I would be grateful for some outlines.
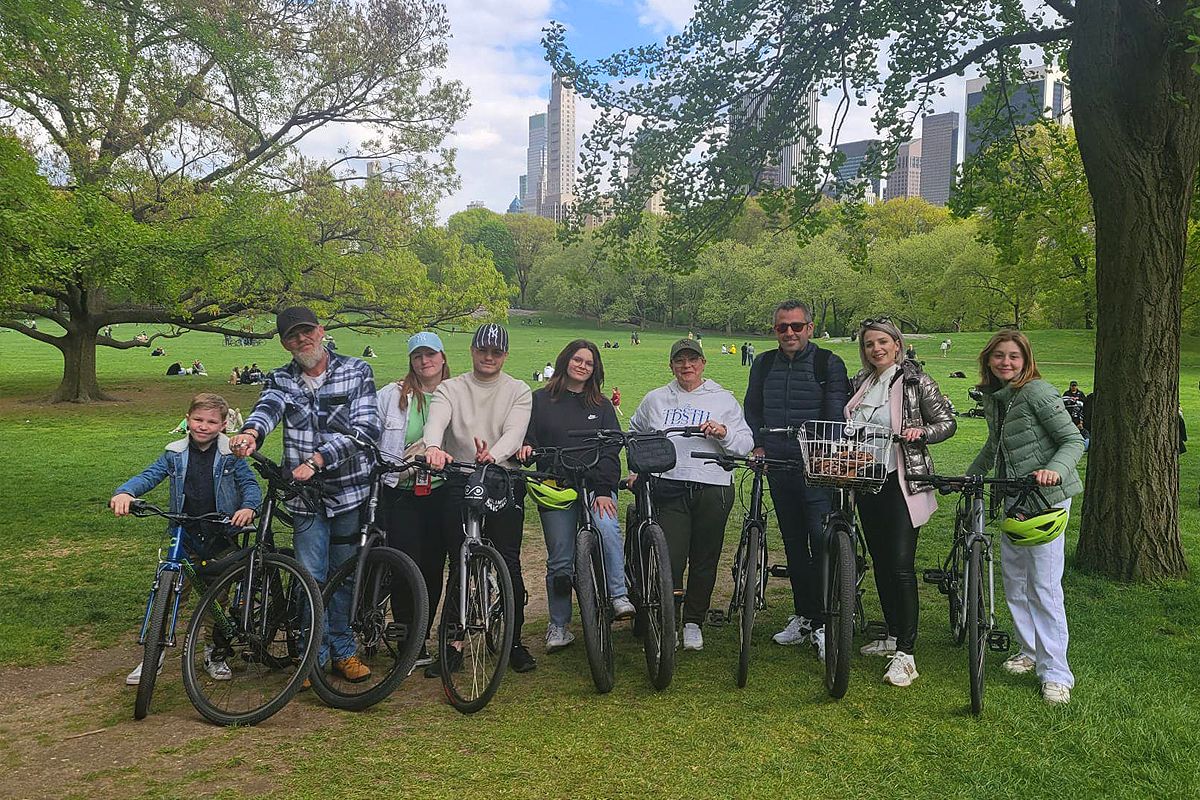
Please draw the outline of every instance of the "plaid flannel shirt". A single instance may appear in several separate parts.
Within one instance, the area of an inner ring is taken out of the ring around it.
[[[264,387],[253,411],[246,420],[244,429],[252,429],[257,433],[260,445],[271,431],[282,422],[284,426],[284,451],[282,465],[288,473],[313,454],[320,452],[325,466],[320,476],[328,489],[324,507],[329,517],[357,507],[368,497],[370,485],[370,461],[350,437],[330,430],[332,420],[373,441],[378,441],[381,429],[372,370],[365,361],[330,352],[325,381],[314,395],[303,381],[301,367],[294,361],[267,374]],[[306,511],[297,501],[293,501],[293,510]]]

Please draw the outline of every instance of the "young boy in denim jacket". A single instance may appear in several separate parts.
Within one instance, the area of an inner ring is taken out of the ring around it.
[[[170,512],[196,516],[215,512],[229,516],[233,527],[243,527],[251,523],[263,495],[246,461],[233,455],[228,438],[223,432],[229,405],[222,396],[211,393],[200,393],[192,399],[186,418],[188,436],[167,445],[163,454],[140,474],[128,480],[115,491],[109,505],[118,517],[128,515],[133,500],[146,494],[165,479],[170,479]],[[215,680],[231,679],[230,668],[222,661],[210,661],[206,651],[205,666],[208,673]],[[141,679],[141,663],[126,678],[126,685],[137,685]],[[201,532],[194,527],[184,526],[190,539]],[[160,656],[159,673],[163,662]]]

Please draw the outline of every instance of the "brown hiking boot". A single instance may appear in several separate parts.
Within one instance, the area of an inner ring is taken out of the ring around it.
[[[333,660],[333,669],[348,681],[352,683],[360,682],[370,677],[371,673],[370,668],[359,659],[357,655],[353,655],[345,659],[337,660]]]

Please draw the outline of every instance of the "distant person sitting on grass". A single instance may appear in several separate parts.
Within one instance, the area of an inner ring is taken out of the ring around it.
[[[150,354],[152,357],[156,357],[165,356],[166,352],[164,348],[160,347],[156,347]]]
[[[190,557],[213,558],[234,547],[234,540],[227,535],[234,529],[250,525],[262,500],[262,493],[248,465],[232,453],[228,438],[223,432],[229,408],[224,398],[217,394],[200,393],[191,400],[186,419],[188,436],[167,445],[164,453],[140,474],[128,480],[117,489],[110,501],[110,506],[117,517],[129,514],[132,501],[146,494],[165,479],[169,479],[169,512],[194,516],[217,512],[231,517],[232,528],[213,524],[190,524],[184,526],[185,546]],[[205,646],[205,669],[212,680],[230,680],[233,675],[225,661],[210,661],[211,646]],[[141,663],[126,678],[126,685],[140,684]],[[164,652],[160,657],[158,671],[162,670]]]

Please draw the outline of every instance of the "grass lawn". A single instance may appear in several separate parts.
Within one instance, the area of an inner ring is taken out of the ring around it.
[[[1071,706],[1052,710],[1040,702],[1034,677],[1010,678],[999,669],[1000,655],[989,655],[986,709],[982,720],[968,715],[965,652],[950,642],[944,599],[933,586],[920,586],[922,615],[916,656],[921,678],[907,690],[881,684],[885,660],[855,657],[848,696],[835,702],[824,696],[820,665],[808,648],[780,648],[768,641],[790,613],[783,581],[772,581],[770,607],[759,616],[748,687],[735,687],[736,633],[732,627],[707,629],[705,651],[681,654],[674,683],[661,694],[650,689],[632,636],[617,632],[617,686],[608,696],[593,693],[581,643],[554,657],[542,655],[544,612],[534,611],[524,637],[540,660],[538,671],[507,677],[495,701],[470,719],[438,702],[416,702],[415,676],[388,702],[362,715],[334,714],[271,745],[278,769],[267,789],[283,796],[360,796],[386,786],[425,797],[999,797],[1200,797],[1200,703],[1192,681],[1200,655],[1200,639],[1190,621],[1200,616],[1200,588],[1195,577],[1156,586],[1118,585],[1072,569],[1078,528],[1078,505],[1069,532],[1065,589],[1077,686]],[[43,404],[60,377],[59,351],[0,330],[0,439],[9,458],[0,498],[0,672],[63,662],[97,648],[129,644],[119,674],[135,662],[134,637],[163,531],[153,522],[114,519],[105,507],[113,488],[156,457],[195,391],[218,391],[248,414],[258,389],[224,385],[231,367],[255,361],[266,370],[286,357],[276,341],[252,348],[224,347],[220,336],[190,334],[165,342],[167,358],[151,358],[147,350],[99,352],[101,385],[129,402],[84,406]],[[679,333],[645,332],[641,347],[630,347],[628,329],[579,327],[561,319],[526,327],[514,317],[509,372],[526,381],[572,338],[616,339],[621,349],[603,351],[608,388],[620,386],[626,420],[646,392],[668,381],[667,348]],[[261,794],[263,768],[251,759],[232,758],[216,776],[202,770],[166,785],[133,756],[124,795]],[[1031,333],[1043,375],[1062,389],[1072,378],[1091,389],[1092,336],[1079,330]],[[986,334],[955,334],[950,358],[938,354],[939,334],[915,341],[919,355],[961,412],[971,407],[965,391],[973,381],[946,378],[955,369],[971,375]],[[380,356],[372,362],[379,383],[405,373],[404,335],[368,336],[336,332],[340,351],[357,356],[369,342]],[[960,418],[958,435],[933,450],[939,472],[962,471],[985,440],[983,420]],[[1184,546],[1193,562],[1198,556],[1197,452],[1182,458]],[[921,534],[917,570],[939,563],[948,545],[954,501],[944,497],[939,512]],[[1193,431],[1200,429],[1200,342],[1185,342],[1180,396]],[[736,356],[720,355],[721,337],[709,333],[707,375],[742,397],[747,373]],[[469,368],[468,334],[444,335],[454,375]],[[250,753],[282,715],[259,729],[220,735]],[[525,555],[531,560],[545,554],[536,513],[527,515]],[[210,377],[165,377],[167,364],[202,359]],[[525,577],[538,609],[544,608],[541,574],[533,569]],[[194,717],[176,683],[164,704]],[[726,561],[731,557],[742,512],[735,508],[726,541]],[[858,346],[836,341],[830,345],[855,369]],[[0,761],[20,770],[22,760],[0,745]],[[713,603],[722,608],[728,600],[727,570]],[[867,593],[869,616],[879,618],[873,585]],[[772,554],[782,561],[782,548],[773,532]],[[128,719],[123,706],[106,725]],[[773,343],[755,340],[760,353]]]

